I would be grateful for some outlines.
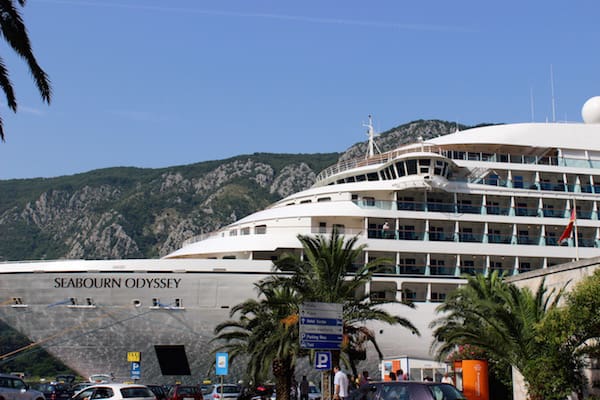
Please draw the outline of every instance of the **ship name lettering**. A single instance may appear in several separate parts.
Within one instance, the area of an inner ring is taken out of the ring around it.
[[[141,289],[139,288],[162,289],[179,288],[179,283],[181,282],[181,278],[127,278],[124,283],[126,288],[134,288]]]
[[[130,278],[124,279],[120,278],[98,277],[88,277],[66,278],[58,277],[54,279],[54,288],[84,288],[88,289],[95,288],[119,288],[123,287],[127,288],[144,289],[178,289],[181,282],[181,278]]]

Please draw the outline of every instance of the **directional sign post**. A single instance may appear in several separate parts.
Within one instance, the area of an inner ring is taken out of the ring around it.
[[[303,303],[300,308],[300,321],[299,328],[301,348],[320,350],[337,350],[341,349],[342,336],[343,332],[342,315],[342,304],[334,303],[313,303]]]

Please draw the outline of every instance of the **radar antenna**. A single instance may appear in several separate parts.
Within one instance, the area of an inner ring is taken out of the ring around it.
[[[368,115],[369,120],[368,124],[363,124],[363,126],[368,128],[367,130],[367,134],[369,139],[368,143],[368,147],[366,157],[367,158],[374,156],[375,152],[375,148],[379,154],[381,152],[374,139],[375,137],[374,129],[372,119],[372,115]]]

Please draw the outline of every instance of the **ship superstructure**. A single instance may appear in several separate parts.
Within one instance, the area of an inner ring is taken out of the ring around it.
[[[435,316],[435,308],[451,291],[465,282],[464,274],[486,273],[495,270],[512,275],[584,258],[600,257],[600,221],[597,216],[600,199],[600,97],[587,101],[583,112],[586,123],[535,123],[487,126],[476,128],[406,145],[388,152],[376,153],[371,122],[368,156],[339,163],[322,171],[311,188],[287,197],[264,209],[210,234],[188,240],[184,246],[161,260],[65,261],[2,264],[0,271],[0,318],[22,332],[83,373],[112,372],[117,376],[127,376],[126,352],[139,351],[146,355],[141,368],[156,381],[161,381],[160,368],[154,356],[154,346],[178,344],[185,345],[195,377],[190,378],[194,383],[206,375],[212,363],[209,353],[214,326],[226,319],[232,306],[254,295],[253,283],[271,273],[272,262],[285,253],[302,254],[297,235],[330,234],[334,228],[345,235],[358,236],[358,243],[367,245],[359,262],[367,262],[380,257],[396,260],[362,289],[372,297],[414,301],[415,309],[394,305],[390,311],[401,313],[421,330],[420,338],[400,328],[372,324],[385,357],[400,355],[428,359],[431,340],[430,322]],[[562,243],[558,240],[575,212],[575,234]]]

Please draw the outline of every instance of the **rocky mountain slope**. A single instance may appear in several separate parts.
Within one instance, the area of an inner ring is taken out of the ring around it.
[[[367,143],[361,141],[342,154],[258,154],[238,156],[228,159],[160,169],[112,168],[56,178],[0,181],[0,260],[74,259],[154,258],[163,256],[176,249],[188,238],[223,226],[266,206],[274,201],[312,185],[316,176],[321,170],[337,161],[365,155]],[[419,136],[425,139],[453,132],[457,129],[457,125],[449,122],[420,120],[399,126],[377,136],[376,143],[381,152],[391,149],[402,143],[412,142]]]

